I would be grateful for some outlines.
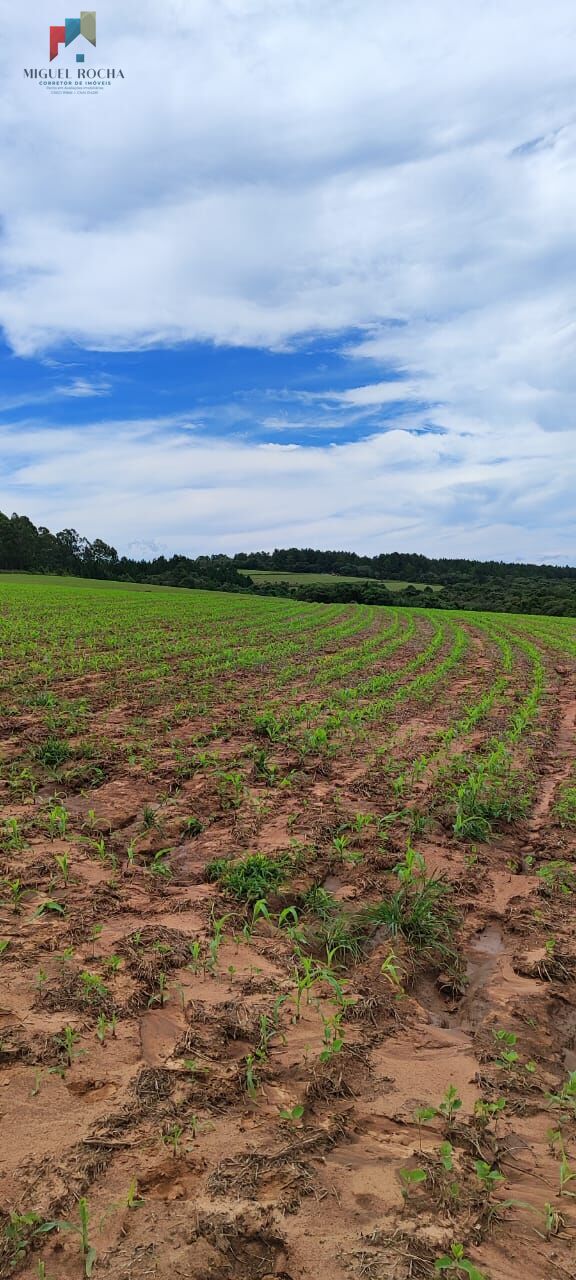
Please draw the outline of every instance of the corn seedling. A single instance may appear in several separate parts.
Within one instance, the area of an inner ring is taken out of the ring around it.
[[[55,855],[55,861],[63,883],[66,888],[70,878],[70,871],[71,861],[68,853]]]
[[[560,1092],[546,1095],[547,1101],[550,1106],[572,1114],[576,1118],[576,1071],[571,1071]]]
[[[55,899],[45,899],[37,908],[34,914],[40,917],[49,913],[59,915],[65,915],[65,908],[62,903]]]
[[[173,1157],[177,1158],[181,1151],[182,1145],[182,1140],[184,1129],[180,1124],[175,1123],[169,1128],[161,1134],[163,1143],[171,1149]]]
[[[91,929],[90,934],[90,940],[92,943],[92,960],[95,960],[95,953],[96,943],[100,937],[103,931],[103,924],[94,924]]]
[[[258,1079],[254,1070],[254,1062],[255,1060],[253,1055],[247,1055],[245,1059],[245,1084],[246,1092],[253,1101],[256,1098],[259,1085]]]
[[[14,914],[19,914],[21,910],[22,899],[27,891],[21,880],[17,878],[11,881],[6,879],[3,883],[3,888],[8,896],[3,905],[9,905]]]
[[[56,1043],[59,1048],[63,1049],[66,1059],[66,1066],[71,1067],[79,1053],[76,1049],[76,1044],[80,1037],[78,1032],[68,1024],[60,1036],[56,1037]]]
[[[169,990],[167,975],[163,970],[158,974],[157,983],[157,990],[150,995],[148,1002],[148,1008],[158,1004],[160,1008],[164,1007],[168,996]]]
[[[97,1003],[107,998],[109,994],[109,990],[100,975],[84,970],[80,975],[80,980],[83,999],[90,1003]]]
[[[81,1197],[78,1202],[79,1222],[78,1224],[66,1220],[58,1221],[53,1224],[59,1231],[71,1232],[79,1235],[84,1269],[84,1276],[89,1280],[92,1274],[97,1255],[96,1249],[90,1242],[90,1217],[88,1201],[85,1197]]]
[[[138,1182],[135,1177],[130,1183],[125,1199],[126,1208],[130,1210],[136,1210],[144,1205],[144,1199],[139,1195]]]
[[[403,980],[405,977],[404,971],[393,950],[391,950],[381,966],[380,972],[388,981],[393,988],[398,994],[402,994],[404,990]]]
[[[548,1240],[555,1236],[559,1235],[565,1225],[565,1221],[561,1213],[553,1207],[550,1202],[546,1202],[543,1211],[544,1222],[542,1232],[535,1228],[537,1234],[543,1239]]]

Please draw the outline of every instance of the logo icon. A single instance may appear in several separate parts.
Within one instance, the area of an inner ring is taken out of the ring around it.
[[[92,45],[96,47],[96,11],[81,11],[79,18],[66,18],[64,26],[50,26],[50,61],[57,57],[62,43],[67,47],[81,35]],[[76,62],[84,62],[84,54],[76,54]]]

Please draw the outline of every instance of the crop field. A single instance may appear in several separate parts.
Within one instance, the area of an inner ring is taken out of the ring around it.
[[[0,967],[0,1276],[43,1280],[371,1280],[569,1280],[576,1275],[576,904],[575,629],[569,619],[394,608],[308,604],[285,599],[4,578],[0,583]]]
[[[378,582],[391,591],[401,591],[410,586],[423,590],[427,584],[396,580],[386,580],[337,574],[292,572],[287,571],[249,570],[240,569],[239,572],[252,578],[254,582],[288,582],[294,585],[307,585],[311,583],[333,584],[335,582],[347,582],[355,584],[370,582]],[[431,589],[435,592],[441,591],[442,587],[438,585],[432,585]]]

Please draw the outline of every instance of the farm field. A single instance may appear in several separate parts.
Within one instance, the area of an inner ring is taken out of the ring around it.
[[[0,1276],[39,1280],[272,1280],[463,1280],[565,1280],[576,1274],[576,769],[574,765],[576,632],[570,619],[342,605],[91,583],[20,580],[0,580],[0,974]]]
[[[386,580],[327,573],[311,573],[259,570],[249,570],[239,569],[240,573],[250,577],[256,582],[277,582],[286,581],[296,585],[305,585],[311,583],[323,583],[332,584],[336,581],[353,583],[366,582],[378,582],[391,591],[401,591],[410,586],[424,590],[427,584],[395,580]],[[431,585],[432,591],[437,592],[443,590],[441,585]]]

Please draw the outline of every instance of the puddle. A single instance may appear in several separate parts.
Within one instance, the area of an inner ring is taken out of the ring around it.
[[[473,993],[480,985],[484,985],[495,969],[499,959],[505,952],[505,945],[500,928],[496,925],[489,925],[483,931],[470,941],[467,963],[467,974],[468,982],[467,995]]]

